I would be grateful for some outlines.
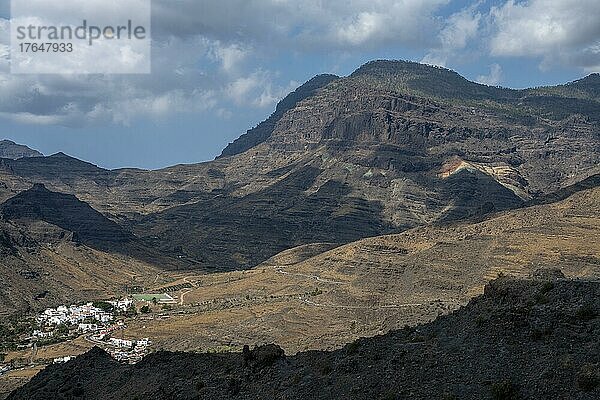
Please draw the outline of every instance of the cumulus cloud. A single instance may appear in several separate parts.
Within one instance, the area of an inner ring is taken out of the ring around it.
[[[481,75],[477,77],[476,81],[482,84],[492,86],[496,86],[500,84],[502,80],[502,69],[500,65],[495,63],[490,66],[490,73],[487,75]]]
[[[278,46],[291,46],[305,48],[353,49],[357,46],[379,46],[388,43],[402,43],[414,46],[428,41],[429,33],[436,27],[435,12],[441,6],[447,4],[449,0],[357,0],[345,1],[305,0],[299,1],[277,0],[226,0],[217,2],[190,0],[156,0],[153,4],[154,20],[153,30],[162,35],[172,35],[183,37],[202,35],[225,41],[246,41]]]
[[[477,37],[480,26],[482,15],[477,11],[474,5],[458,12],[450,16],[439,33],[438,38],[438,45],[433,49],[423,58],[422,62],[433,65],[443,66],[445,67],[449,59],[467,46],[470,41]]]
[[[298,84],[282,78],[280,71],[264,62],[270,57],[346,55],[353,52],[364,54],[375,49],[411,48],[425,53],[424,62],[444,66],[454,63],[463,53],[474,52],[485,57],[539,57],[542,66],[549,68],[559,63],[577,66],[589,72],[600,71],[600,25],[597,21],[600,5],[597,0],[558,0],[500,1],[490,8],[487,2],[480,2],[448,15],[443,15],[450,0],[352,0],[346,1],[306,0],[152,0],[152,75],[42,75],[22,76],[9,74],[8,20],[0,18],[0,116],[24,123],[76,125],[93,124],[127,124],[138,118],[169,116],[175,113],[209,112],[221,118],[230,118],[238,107],[270,108]],[[478,77],[479,82],[494,85],[502,80],[502,69],[493,64],[489,74]],[[105,1],[89,0],[85,4]]]
[[[600,65],[600,53],[597,48],[600,44],[600,24],[598,20],[600,13],[600,3],[596,0],[532,0],[524,2],[517,2],[510,0],[500,6],[491,8],[490,15],[492,34],[490,45],[491,54],[497,56],[529,57],[536,56],[543,58],[542,66],[554,65],[558,62],[588,68]]]
[[[280,86],[273,82],[274,72],[246,70],[242,65],[251,52],[249,48],[234,44],[227,44],[198,36],[186,38],[170,37],[153,41],[153,73],[137,75],[102,75],[64,74],[17,75],[10,73],[8,22],[4,20],[0,25],[0,117],[21,123],[43,125],[61,125],[72,126],[118,124],[128,125],[138,118],[161,118],[180,113],[212,112],[219,117],[226,118],[231,116],[230,106],[239,106],[265,108],[272,107],[288,88],[288,84]]]
[[[209,111],[218,116],[228,119],[232,107],[268,108],[297,86],[298,82],[281,83],[279,72],[256,66],[255,58],[266,52],[290,51],[319,52],[361,50],[389,44],[418,46],[428,42],[437,25],[435,11],[449,0],[354,0],[347,2],[316,0],[291,1],[285,0],[224,0],[220,1],[176,0],[154,0],[152,10],[152,75],[35,75],[10,75],[8,58],[9,28],[7,19],[0,19],[0,116],[24,123],[73,125],[94,124],[127,124],[136,118],[168,116],[173,113]],[[56,10],[45,0],[26,0],[38,4],[43,15],[54,18],[77,18],[77,13],[68,16]],[[102,10],[105,0],[86,0],[86,8]],[[144,0],[121,1],[107,0],[119,7]],[[110,62],[110,57],[97,57],[96,64]],[[136,61],[132,55],[122,54],[125,59]]]

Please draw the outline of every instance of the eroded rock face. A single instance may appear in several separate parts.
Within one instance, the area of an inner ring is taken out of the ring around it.
[[[43,154],[26,146],[17,144],[11,141],[7,140],[0,140],[0,158],[15,159],[26,157],[39,157],[43,156]]]
[[[334,75],[324,74],[315,77],[284,98],[277,106],[276,110],[267,120],[262,122],[256,127],[247,131],[248,132],[228,145],[222,152],[221,157],[231,156],[242,153],[266,141],[272,134],[274,129],[278,122],[286,112],[293,108],[301,101],[315,94],[318,90],[339,78]]]

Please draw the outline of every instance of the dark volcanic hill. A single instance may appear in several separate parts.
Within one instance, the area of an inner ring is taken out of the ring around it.
[[[0,205],[0,218],[5,221],[43,221],[73,233],[73,239],[77,242],[93,245],[126,243],[134,239],[133,235],[114,222],[110,220],[94,209],[74,196],[50,191],[42,184],[36,184],[32,188],[21,193]]]
[[[242,354],[195,354],[159,352],[151,355],[135,366],[119,364],[98,348],[65,364],[49,366],[24,387],[13,392],[7,399],[103,399],[366,399],[597,399],[600,395],[600,283],[555,279],[550,275],[534,281],[497,280],[487,286],[484,295],[471,301],[467,306],[452,314],[425,325],[393,332],[383,336],[360,340],[334,352],[309,352],[286,358],[277,346],[267,346]]]
[[[162,270],[178,266],[178,261],[166,257],[150,248],[125,229],[73,195],[50,191],[42,184],[36,184],[31,188],[22,192],[0,204],[0,279],[4,284],[0,289],[0,319],[14,313],[23,314],[30,310],[34,311],[60,303],[111,297],[125,292],[127,286],[142,286],[154,279],[159,270],[150,264],[160,265]]]
[[[9,140],[0,140],[0,158],[15,159],[26,157],[39,157],[43,156],[43,154],[26,146],[17,144]]]
[[[490,87],[471,82],[450,70],[402,61],[376,61],[366,64],[348,77],[338,78],[330,75],[318,76],[284,99],[271,117],[227,147],[218,160],[201,164],[176,166],[157,171],[125,170],[108,171],[61,154],[49,157],[2,161],[0,165],[0,199],[5,200],[41,181],[53,191],[73,194],[162,252],[186,260],[189,268],[247,269],[288,248],[316,242],[343,243],[432,223],[456,220],[521,206],[600,172],[600,103],[597,74],[563,86],[518,90]]]

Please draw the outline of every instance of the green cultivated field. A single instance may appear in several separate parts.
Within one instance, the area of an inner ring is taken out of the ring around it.
[[[137,294],[132,297],[137,301],[148,301],[148,302],[152,301],[156,298],[156,301],[166,301],[173,300],[171,299],[173,298],[166,294]]]

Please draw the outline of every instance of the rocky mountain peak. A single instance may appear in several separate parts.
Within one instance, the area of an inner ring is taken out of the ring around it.
[[[21,145],[9,140],[0,140],[0,158],[17,159],[28,157],[38,157],[43,156],[43,154],[24,145]]]
[[[279,102],[274,113],[267,119],[254,128],[249,130],[243,135],[225,148],[220,157],[231,156],[242,153],[259,144],[267,140],[272,134],[276,125],[286,112],[294,108],[300,102],[311,96],[330,83],[340,78],[338,76],[329,74],[318,75],[311,79],[291,93]]]

